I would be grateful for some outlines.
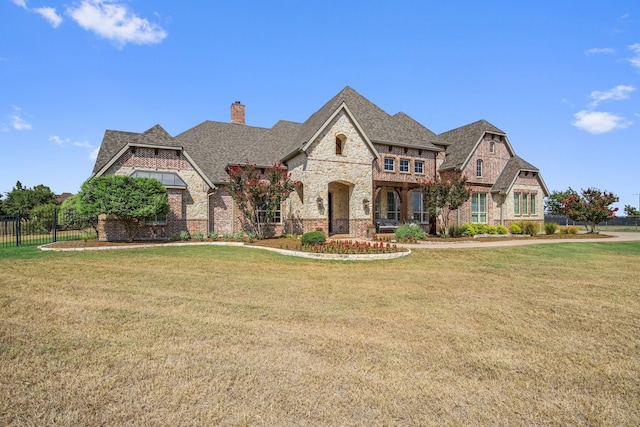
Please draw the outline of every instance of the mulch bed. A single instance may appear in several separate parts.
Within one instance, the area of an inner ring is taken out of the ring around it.
[[[541,240],[556,239],[582,239],[605,238],[612,237],[605,234],[559,234],[557,233],[553,235],[539,235],[535,237],[523,236],[519,237],[513,236],[491,236],[474,238],[470,237],[458,238],[449,238],[445,239],[438,237],[429,237],[423,241],[436,243],[449,242],[464,242],[468,241],[483,242],[490,242],[521,239],[537,239]],[[180,240],[172,241],[165,240],[161,241],[136,241],[132,242],[120,241],[114,241],[106,242],[95,239],[86,241],[79,240],[63,241],[49,244],[49,246],[60,248],[93,248],[98,247],[121,246],[125,247],[138,245],[173,244],[186,243]],[[257,240],[253,242],[244,242],[248,245],[256,245],[275,248],[291,250],[300,250],[300,241],[289,238],[280,237],[261,240]],[[209,239],[204,239],[203,242],[212,242],[215,240]],[[190,240],[191,243],[197,243],[201,241]],[[389,238],[394,238],[390,234]],[[223,242],[218,239],[217,242]]]

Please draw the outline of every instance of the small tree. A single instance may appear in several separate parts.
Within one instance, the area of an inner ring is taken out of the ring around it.
[[[59,210],[60,213],[59,218],[59,224],[63,230],[80,230],[89,227],[93,228],[97,236],[97,223],[98,225],[97,217],[87,214],[87,212],[82,212],[79,208],[80,198],[78,193],[69,197],[60,205]]]
[[[427,204],[429,215],[434,218],[442,217],[442,225],[440,232],[440,236],[448,236],[448,226],[450,213],[461,207],[471,196],[471,191],[467,184],[467,179],[460,174],[455,174],[450,176],[444,177],[439,176],[434,180],[421,184],[424,196]]]
[[[560,213],[575,221],[584,222],[587,229],[590,233],[595,233],[595,228],[597,224],[614,218],[618,208],[611,208],[612,204],[620,200],[615,194],[605,191],[601,191],[595,188],[582,189],[580,194],[570,188],[567,192],[567,197],[561,200],[561,204]]]
[[[145,218],[166,215],[169,210],[168,196],[166,188],[156,179],[148,178],[136,178],[128,176],[108,175],[88,179],[82,186],[78,195],[77,208],[81,213],[95,218],[103,214],[112,216],[125,227],[127,241],[132,241],[138,235],[145,223]]]
[[[281,209],[282,204],[294,190],[298,183],[291,180],[288,173],[279,162],[261,174],[254,164],[242,165],[234,165],[229,167],[229,183],[226,189],[252,229],[247,231],[254,232],[260,238],[264,238],[267,232],[271,228],[277,211]]]
[[[633,217],[637,218],[640,217],[640,211],[634,208],[633,206],[629,205],[625,205],[624,207],[624,211],[627,216],[629,217]]]
[[[25,218],[29,218],[32,210],[36,207],[41,205],[56,204],[56,197],[49,187],[41,184],[36,186],[33,189],[23,186],[19,180],[10,192],[6,193],[7,197],[3,203],[2,209],[9,215],[20,215]]]

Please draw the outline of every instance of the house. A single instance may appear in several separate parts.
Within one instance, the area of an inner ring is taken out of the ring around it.
[[[299,233],[320,228],[330,234],[346,234],[358,237],[366,236],[368,226],[392,227],[405,222],[414,222],[435,233],[437,219],[429,217],[419,184],[449,172],[463,173],[472,187],[472,198],[456,212],[455,223],[462,224],[472,222],[509,225],[515,221],[543,222],[543,200],[548,191],[539,170],[516,155],[504,131],[483,120],[437,135],[404,113],[390,115],[351,88],[346,87],[303,122],[279,121],[271,129],[245,125],[245,106],[238,102],[231,104],[231,122],[206,121],[176,136],[170,136],[159,124],[142,133],[106,130],[92,175],[121,174],[156,178],[167,187],[171,209],[167,217],[149,219],[145,238],[166,238],[182,230],[208,232],[233,233],[241,230],[242,221],[226,188],[228,181],[227,166],[237,164],[254,164],[259,168],[267,168],[281,161],[294,180],[300,183],[277,214],[277,232]],[[122,232],[114,221],[101,220],[101,239],[117,240],[122,238]]]

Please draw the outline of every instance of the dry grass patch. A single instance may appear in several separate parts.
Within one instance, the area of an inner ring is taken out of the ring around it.
[[[184,247],[90,253],[47,253],[37,257],[0,260],[0,424],[33,425],[361,425],[560,424],[637,425],[640,421],[640,302],[639,267],[640,243],[599,243],[474,250],[415,251],[410,257],[391,261],[352,263],[304,260],[240,248]]]

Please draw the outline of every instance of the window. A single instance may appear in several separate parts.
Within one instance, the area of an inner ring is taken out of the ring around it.
[[[400,159],[399,166],[400,173],[401,172],[403,172],[408,173],[410,169],[410,160],[408,159]]]
[[[388,191],[387,194],[387,219],[392,220],[399,220],[399,204],[397,200],[397,195],[395,191]]]
[[[414,173],[419,174],[424,174],[424,162],[422,161],[417,160],[415,161],[414,162]]]
[[[514,193],[514,215],[520,215],[520,197],[521,193],[516,193],[518,192]]]
[[[166,225],[167,223],[167,219],[166,215],[155,215],[157,216],[153,216],[145,218],[144,221],[145,225]]]
[[[483,161],[479,159],[478,159],[476,163],[476,176],[478,177],[482,177],[483,175]]]
[[[474,193],[472,196],[472,223],[487,223],[487,193]]]
[[[536,215],[536,196],[535,194],[531,194],[530,197],[530,214],[532,215]]]
[[[385,157],[384,160],[384,170],[387,171],[395,171],[395,159],[391,157]]]
[[[528,194],[524,193],[523,192],[522,199],[522,214],[524,215],[528,215],[529,211],[528,210]]]
[[[344,135],[337,135],[335,141],[335,145],[336,143],[335,150],[335,154],[338,155],[343,155],[344,146],[346,138]]]
[[[489,151],[490,153],[494,153],[495,151],[495,143],[492,141],[491,140],[489,147]]]
[[[186,183],[182,180],[178,174],[174,172],[150,171],[140,170],[136,170],[130,175],[135,178],[138,177],[153,178],[161,182],[165,187],[178,188],[185,188],[187,187]]]
[[[260,223],[267,223],[267,211],[262,209],[258,209],[257,211],[258,219]],[[273,223],[280,223],[281,221],[281,209],[279,209],[274,212],[274,215],[270,222]]]
[[[429,219],[428,218],[428,212],[424,197],[422,192],[415,191],[411,194],[413,194],[413,218],[415,222],[420,223],[428,223]]]

